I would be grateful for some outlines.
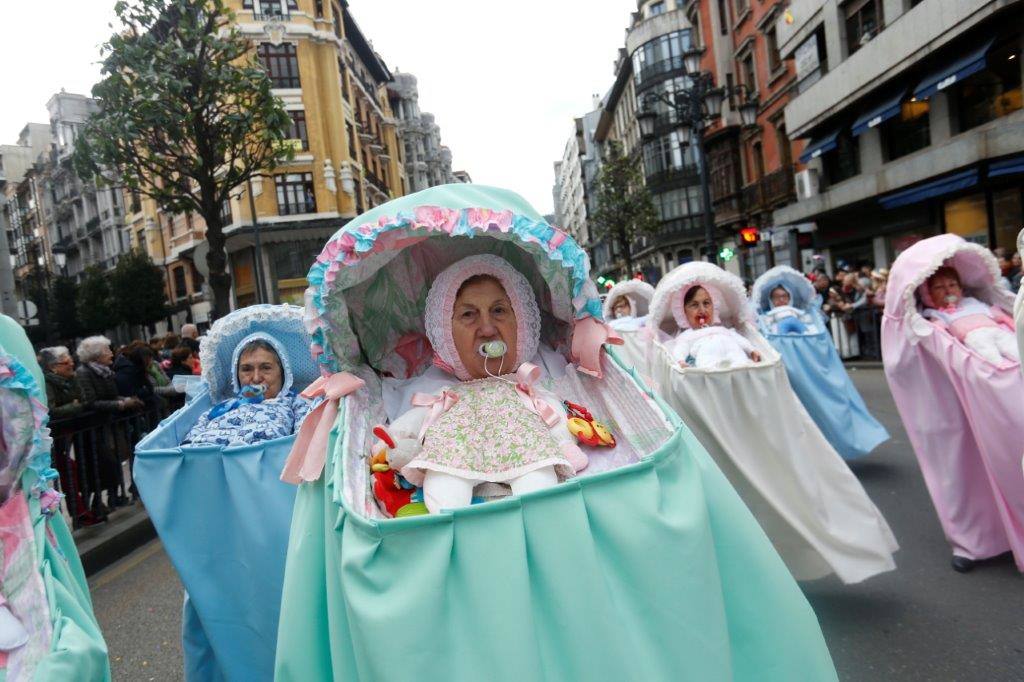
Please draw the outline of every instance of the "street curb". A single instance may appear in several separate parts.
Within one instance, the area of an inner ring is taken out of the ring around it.
[[[855,361],[845,361],[844,364],[847,368],[860,369],[883,369],[883,361],[857,360]]]
[[[74,531],[73,535],[86,576],[91,576],[157,537],[156,531],[140,501],[128,507],[112,513],[108,522],[99,524]]]

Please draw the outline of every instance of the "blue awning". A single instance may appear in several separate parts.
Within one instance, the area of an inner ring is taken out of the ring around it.
[[[970,169],[932,181],[928,183],[880,197],[879,202],[884,208],[889,209],[916,203],[926,199],[947,194],[973,186],[978,182],[978,169]]]
[[[822,154],[836,148],[837,144],[837,139],[840,132],[840,127],[822,136],[812,139],[801,155],[799,159],[801,163],[806,163],[811,160],[817,158]]]
[[[857,136],[891,118],[900,113],[902,102],[906,96],[906,88],[902,88],[896,93],[892,94],[876,106],[871,108],[864,113],[852,124],[851,131],[853,135]]]
[[[913,92],[913,96],[919,99],[926,98],[939,91],[985,68],[987,55],[995,39],[994,37],[984,42],[978,47],[965,54],[953,61],[945,63],[942,67],[933,71],[920,81]]]
[[[993,177],[1020,173],[1024,173],[1024,155],[1022,155],[995,162],[989,164],[988,176]]]

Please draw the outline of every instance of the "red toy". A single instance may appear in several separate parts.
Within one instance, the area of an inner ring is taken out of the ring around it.
[[[595,420],[589,411],[585,407],[568,401],[562,402],[567,409],[569,418],[567,424],[569,430],[577,439],[580,444],[593,447],[615,447],[616,442],[614,437],[605,425]]]

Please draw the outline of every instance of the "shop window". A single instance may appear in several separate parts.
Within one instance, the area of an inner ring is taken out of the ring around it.
[[[995,225],[995,232],[996,246],[1003,247],[1010,253],[1016,250],[1016,241],[1018,233],[1024,223],[1024,191],[1019,186],[992,192],[993,217]]]
[[[1014,37],[1011,41],[994,49],[989,53],[985,69],[969,77],[957,86],[953,95],[961,132],[988,122],[1022,108],[1021,50],[1018,37]]]
[[[930,104],[928,100],[919,101],[913,100],[902,103],[900,114],[884,122],[880,127],[885,153],[885,161],[891,161],[929,146],[930,142],[930,133],[929,116]]]
[[[258,48],[258,53],[260,60],[270,79],[274,88],[301,88],[296,47],[293,43],[286,43],[276,46],[269,43],[261,43]]]
[[[862,46],[871,40],[883,27],[883,17],[882,0],[851,0],[842,7],[845,15],[848,56],[853,54]]]
[[[944,210],[946,231],[960,236],[969,241],[986,246],[988,245],[988,216],[985,201],[985,196],[982,192],[944,202]]]
[[[291,215],[316,212],[316,206],[312,173],[290,173],[275,176],[279,215]]]
[[[291,121],[289,128],[288,138],[292,140],[298,140],[300,144],[299,143],[297,151],[305,151],[309,149],[307,133],[306,117],[303,109],[296,111],[290,111],[289,114]]]
[[[834,185],[860,173],[859,162],[859,138],[851,135],[848,131],[844,131],[837,139],[837,148],[822,155],[826,181],[830,185]]]

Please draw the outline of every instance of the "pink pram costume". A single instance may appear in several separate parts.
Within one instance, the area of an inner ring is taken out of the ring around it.
[[[918,242],[898,257],[891,270],[882,325],[882,347],[886,375],[953,555],[972,560],[984,559],[1012,550],[1019,569],[1024,570],[1024,478],[1021,474],[1020,434],[1024,429],[1024,381],[1019,362],[1003,359],[993,362],[961,341],[947,326],[927,321],[918,306],[919,287],[943,265],[956,269],[964,292],[984,305],[1007,311],[1012,309],[1013,295],[999,284],[999,269],[996,259],[982,246],[972,244],[953,234],[944,234]]]

